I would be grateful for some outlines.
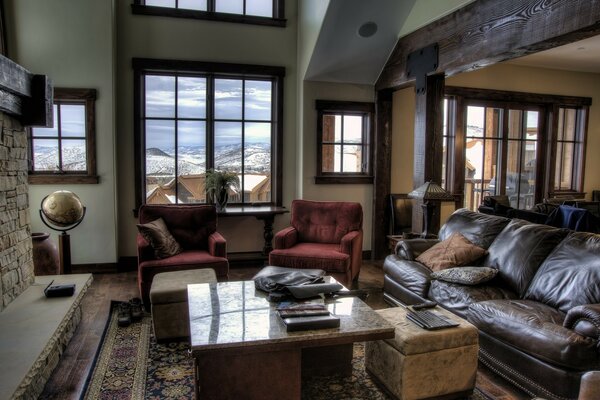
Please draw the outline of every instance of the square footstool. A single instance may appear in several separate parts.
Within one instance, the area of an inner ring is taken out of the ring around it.
[[[438,306],[430,310],[460,324],[458,327],[431,331],[423,329],[406,319],[406,310],[401,307],[378,310],[378,313],[395,327],[395,339],[366,342],[365,350],[365,365],[367,370],[378,384],[382,385],[386,391],[401,400],[440,398],[449,399],[464,397],[472,393],[475,386],[478,356],[478,330],[468,322]]]
[[[189,337],[189,314],[187,296],[187,285],[201,283],[217,283],[216,275],[214,269],[196,269],[159,273],[154,277],[150,291],[151,310],[153,322],[154,332],[156,340],[162,340]]]

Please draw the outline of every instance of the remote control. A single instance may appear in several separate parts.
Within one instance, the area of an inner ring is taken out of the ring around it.
[[[415,310],[420,310],[424,309],[433,308],[437,306],[437,303],[433,301],[425,301],[425,302],[413,305],[412,304],[412,309]]]

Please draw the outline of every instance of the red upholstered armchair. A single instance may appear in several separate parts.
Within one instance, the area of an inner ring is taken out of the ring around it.
[[[360,203],[342,202],[322,202],[303,200],[293,200],[291,207],[291,226],[280,231],[274,236],[274,249],[269,255],[269,265],[294,268],[315,268],[322,269],[346,286],[350,286],[358,276],[362,261],[362,243],[363,239],[362,226],[363,213]]]
[[[139,223],[144,224],[162,218],[170,232],[183,249],[182,253],[162,259],[156,259],[152,247],[138,232],[137,238],[138,260],[138,282],[141,296],[147,310],[150,306],[149,293],[153,278],[157,274],[163,272],[207,268],[213,269],[218,277],[227,277],[229,268],[226,251],[226,242],[222,235],[216,231],[217,223],[217,216],[215,206],[211,205],[142,205],[139,210]]]

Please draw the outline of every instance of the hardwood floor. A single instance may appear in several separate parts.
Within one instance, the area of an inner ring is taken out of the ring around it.
[[[110,300],[128,300],[139,295],[137,287],[137,275],[135,271],[119,273],[102,273],[94,274],[94,280],[83,301],[83,315],[82,320],[74,336],[67,347],[60,362],[45,387],[40,399],[79,399],[83,390],[108,318],[110,304]],[[484,367],[479,367],[477,379],[477,386],[483,390],[492,398],[496,400],[518,400],[530,398]],[[375,309],[388,307],[382,297],[383,275],[380,262],[364,262],[357,287],[369,291],[368,304]],[[258,268],[231,268],[229,279],[233,281],[249,279],[257,272]]]

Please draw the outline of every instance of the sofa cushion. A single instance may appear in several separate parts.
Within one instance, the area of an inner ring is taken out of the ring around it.
[[[170,257],[181,253],[183,249],[171,234],[164,221],[161,217],[145,224],[137,224],[137,229],[144,238],[151,246],[153,248],[155,257],[159,259]]]
[[[317,269],[322,269],[329,272],[345,272],[349,270],[350,266],[350,256],[340,252],[340,246],[336,244],[318,243],[298,243],[290,249],[278,249],[272,250],[269,254],[269,262],[273,265],[290,268]]]
[[[497,275],[498,271],[497,269],[485,267],[477,267],[468,266],[462,267],[450,268],[435,272],[432,273],[431,278],[441,280],[447,282],[456,283],[466,285],[476,285],[490,281]]]
[[[485,249],[489,248],[495,238],[510,221],[509,219],[502,217],[486,214],[478,213],[465,209],[460,209],[453,213],[439,231],[439,240],[445,240],[455,232],[459,232],[474,244]]]
[[[349,232],[354,231],[362,230],[362,208],[359,203],[343,202],[321,202],[302,200],[294,200],[291,207],[292,211],[291,225],[298,231],[298,241],[303,242],[330,243],[340,243],[342,237]]]
[[[503,287],[493,284],[473,285],[464,285],[436,280],[432,280],[429,289],[427,297],[466,319],[468,309],[471,304],[477,302],[492,299],[514,299],[518,298],[517,294]]]
[[[484,332],[493,336],[497,339],[537,358],[553,364],[577,370],[595,369],[600,366],[600,354],[596,349],[597,341],[577,334],[573,331],[562,326],[565,314],[551,307],[538,302],[525,300],[492,300],[476,303],[471,305],[468,312],[468,320]]]
[[[420,296],[425,298],[429,289],[431,270],[420,263],[415,261],[410,261],[402,259],[395,255],[390,255],[386,257],[383,267],[384,274],[396,282],[399,282],[402,286]]]
[[[433,271],[439,271],[447,268],[451,268],[471,264],[486,254],[486,250],[473,244],[460,233],[455,232],[448,238],[436,244],[419,255],[416,260],[422,263]]]
[[[484,262],[484,266],[499,269],[498,277],[507,284],[509,288],[518,293],[522,297],[541,264],[560,241],[564,239],[568,231],[543,225],[529,223],[522,220],[512,220],[499,234],[488,249],[489,253]]]
[[[525,295],[526,299],[537,301],[559,309],[563,312],[567,312],[572,308],[579,305],[600,303],[600,235],[580,232],[571,232],[554,250],[541,265],[533,279]]]

